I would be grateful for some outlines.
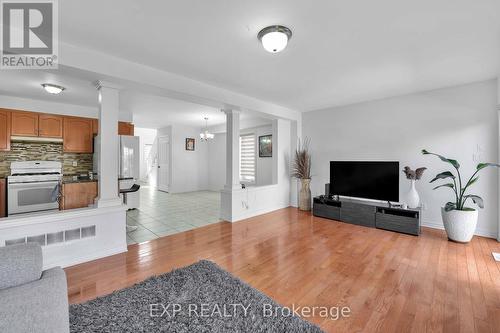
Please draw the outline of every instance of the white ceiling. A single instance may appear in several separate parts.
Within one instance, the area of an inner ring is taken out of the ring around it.
[[[2,95],[20,97],[59,103],[73,104],[96,108],[98,107],[97,91],[92,82],[87,79],[65,74],[60,71],[47,71],[38,70],[22,71],[3,71],[0,77],[0,107],[2,107]],[[132,116],[135,125],[139,127],[152,128],[159,128],[173,124],[179,124],[196,127],[205,127],[204,117],[209,117],[208,126],[220,125],[225,123],[225,116],[219,109],[202,105],[140,92],[126,87],[120,91],[120,112]],[[58,84],[66,88],[62,93],[57,95],[49,94],[41,87],[42,83]],[[241,120],[245,122],[251,121],[266,124],[272,122],[256,116],[247,112],[242,112]]]
[[[121,110],[131,113],[133,117],[134,124],[139,127],[152,128],[159,128],[173,124],[179,124],[198,127],[204,127],[206,123],[203,117],[208,117],[208,127],[226,123],[226,117],[224,113],[215,108],[164,97],[139,93],[133,93],[128,90],[120,94],[120,106]],[[240,121],[245,121],[263,119],[247,113],[243,112],[240,117]],[[262,121],[270,124],[270,120],[266,121]]]
[[[62,74],[56,70],[51,71],[35,70],[3,70],[0,76],[0,94],[12,96],[31,98],[54,102],[96,107],[98,106],[97,92],[91,81],[85,80]],[[66,88],[63,93],[56,95],[46,93],[40,84],[47,83],[60,85]]]
[[[499,74],[500,50],[500,0],[380,0],[376,1],[314,0],[235,1],[223,0],[199,1],[194,0],[158,1],[112,0],[59,1],[60,37],[65,42],[107,53],[169,71],[275,103],[304,111],[448,86],[495,77]],[[259,45],[256,36],[259,29],[272,24],[282,24],[292,28],[293,36],[286,51],[278,54],[269,54]]]

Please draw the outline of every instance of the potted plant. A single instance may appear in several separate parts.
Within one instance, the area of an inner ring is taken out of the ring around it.
[[[465,183],[460,172],[460,165],[458,161],[453,159],[449,159],[441,155],[422,150],[422,154],[427,155],[435,155],[444,162],[451,164],[455,170],[455,173],[448,171],[441,172],[430,181],[432,183],[438,180],[449,179],[448,183],[442,184],[434,187],[434,190],[440,188],[451,188],[454,194],[454,200],[447,203],[441,208],[443,223],[449,239],[453,241],[465,243],[469,242],[472,238],[477,224],[478,212],[476,209],[465,206],[469,200],[476,204],[480,208],[484,208],[484,203],[482,198],[477,195],[472,194],[468,194],[469,188],[479,180],[478,172],[488,167],[500,167],[500,164],[490,163],[478,163],[476,170],[469,179]]]
[[[299,209],[302,210],[307,211],[311,210],[311,193],[310,189],[311,171],[311,156],[309,150],[309,139],[305,138],[302,142],[299,140],[297,148],[295,152],[295,156],[293,165],[292,170],[292,176],[301,180],[301,188],[299,192]]]

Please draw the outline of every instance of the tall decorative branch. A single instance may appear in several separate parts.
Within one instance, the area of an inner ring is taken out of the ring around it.
[[[299,179],[311,179],[311,155],[309,149],[310,139],[306,137],[302,141],[299,139],[297,148],[295,152],[295,156],[294,161],[292,168],[292,176]]]

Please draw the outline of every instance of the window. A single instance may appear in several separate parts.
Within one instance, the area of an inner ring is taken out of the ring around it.
[[[256,142],[254,134],[245,134],[240,136],[240,182],[245,183],[255,183],[256,163]]]

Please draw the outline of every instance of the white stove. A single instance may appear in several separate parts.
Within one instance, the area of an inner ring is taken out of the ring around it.
[[[51,161],[27,161],[23,162],[11,162],[11,175],[7,177],[8,189],[8,215],[55,209],[59,209],[60,186],[60,182],[62,178],[62,163]]]

